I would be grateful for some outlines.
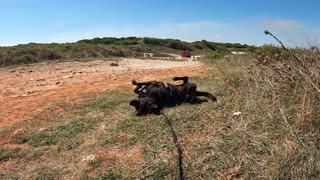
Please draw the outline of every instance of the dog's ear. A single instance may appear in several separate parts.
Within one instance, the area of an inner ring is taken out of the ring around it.
[[[151,102],[148,102],[148,108],[151,109],[157,109],[159,107],[157,105]]]
[[[136,99],[133,100],[129,102],[131,103],[129,103],[130,105],[135,107],[139,107],[140,101]]]

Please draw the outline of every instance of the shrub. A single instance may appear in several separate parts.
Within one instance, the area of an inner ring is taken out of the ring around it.
[[[84,43],[80,43],[58,44],[34,44],[22,45],[11,47],[0,47],[0,66],[6,66],[18,64],[26,64],[45,61],[52,60],[56,60],[70,58],[88,58],[92,57],[94,58],[99,57],[103,58],[108,57],[124,57],[130,55],[129,52],[118,47],[112,46],[100,45]],[[100,41],[101,39],[97,37],[96,41]]]
[[[37,59],[44,60],[53,60],[62,58],[62,55],[59,53],[53,50],[47,49],[42,49],[44,50],[40,50],[37,54]]]
[[[210,60],[214,60],[223,58],[225,55],[224,53],[214,52],[210,53],[205,56],[205,59]]]
[[[282,42],[278,40],[275,36],[268,32],[267,35],[273,36],[281,45],[283,49],[272,46],[265,46],[260,50],[268,56],[260,56],[256,57],[257,65],[267,68],[273,72],[271,82],[274,82],[279,88],[277,93],[282,93],[283,105],[297,105],[301,102],[301,108],[293,107],[294,111],[299,117],[296,118],[294,123],[298,123],[297,131],[306,133],[318,131],[319,133],[320,122],[318,121],[320,118],[320,81],[319,83],[320,75],[320,62],[319,55],[314,53],[309,53],[307,50],[299,49],[292,51],[283,46]],[[297,56],[292,52],[300,52],[303,58]]]
[[[184,43],[179,40],[168,40],[168,42],[166,46],[173,49],[184,50],[192,50],[190,46],[185,43]]]
[[[144,44],[157,45],[161,45],[161,39],[155,38],[144,38],[143,40]]]

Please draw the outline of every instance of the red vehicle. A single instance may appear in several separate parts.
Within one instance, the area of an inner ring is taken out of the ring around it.
[[[191,55],[191,54],[189,50],[185,50],[181,52],[181,57],[189,57],[190,59]]]

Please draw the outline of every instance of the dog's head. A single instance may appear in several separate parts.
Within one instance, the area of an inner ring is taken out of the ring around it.
[[[138,116],[141,116],[149,114],[159,114],[159,109],[157,105],[153,99],[148,97],[143,97],[145,98],[135,99],[129,102],[130,105],[135,107]]]

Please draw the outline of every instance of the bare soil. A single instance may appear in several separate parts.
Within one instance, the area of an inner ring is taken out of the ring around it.
[[[54,103],[63,100],[68,100],[77,98],[90,93],[97,93],[125,86],[130,87],[130,79],[136,79],[142,81],[169,78],[176,76],[191,76],[200,75],[205,71],[205,66],[199,62],[193,61],[176,61],[154,60],[124,59],[119,59],[114,61],[107,61],[99,60],[87,62],[72,62],[50,63],[44,63],[5,68],[0,69],[0,129],[14,124],[30,118],[37,114]],[[111,63],[117,63],[119,66],[110,66]]]

